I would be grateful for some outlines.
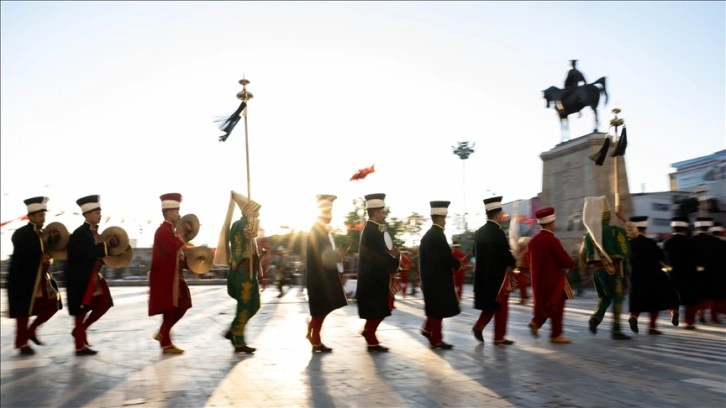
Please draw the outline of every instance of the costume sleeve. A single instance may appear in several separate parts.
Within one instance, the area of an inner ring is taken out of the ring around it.
[[[583,237],[584,249],[584,262],[586,263],[591,262],[596,260],[595,255],[595,251],[594,244],[590,236],[589,232]]]
[[[230,254],[230,259],[233,265],[239,264],[244,258],[244,249],[247,244],[249,239],[245,236],[244,232],[246,224],[247,224],[245,220],[238,220],[232,224],[229,236],[231,249]]]
[[[552,248],[553,256],[558,266],[565,269],[574,269],[574,261],[570,256],[565,250],[558,238],[552,237]]]
[[[184,242],[176,235],[175,235],[171,229],[161,226],[157,231],[154,244],[155,248],[158,247],[158,250],[166,256],[173,256],[184,246]]]
[[[624,259],[630,256],[630,243],[628,239],[627,240],[627,235],[625,229],[619,227],[615,227],[617,233],[617,237],[618,247],[620,254]]]
[[[399,264],[399,258],[390,254],[387,249],[382,235],[380,232],[370,228],[364,228],[361,241],[361,246],[367,250],[373,264],[380,268],[385,268],[388,270],[396,270]]]
[[[458,270],[462,265],[459,259],[456,258],[453,253],[442,230],[436,237],[436,241],[435,245],[438,259],[441,259],[444,264],[451,270]]]
[[[514,268],[516,265],[516,261],[510,249],[509,243],[503,231],[499,229],[500,237],[497,243],[498,251],[501,255],[503,263],[505,266]]]
[[[34,242],[32,241],[38,239],[37,234],[28,229],[19,229],[12,235],[13,253],[11,259],[11,264],[20,265],[27,265],[38,261],[37,254],[32,250]],[[33,232],[33,235],[29,234],[28,232]]]

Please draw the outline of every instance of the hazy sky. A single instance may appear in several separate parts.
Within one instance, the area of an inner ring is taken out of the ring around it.
[[[553,109],[546,109],[541,90],[553,85],[561,87],[572,58],[590,82],[606,75],[611,103],[600,107],[601,130],[606,130],[611,108],[619,106],[628,126],[627,166],[631,192],[668,190],[669,164],[721,150],[726,146],[725,2],[539,2],[527,3],[505,2],[288,2],[1,2],[1,150],[2,222],[24,215],[23,199],[40,194],[51,197],[48,221],[61,220],[72,230],[82,222],[75,199],[100,193],[104,216],[148,245],[161,218],[159,195],[169,192],[183,193],[182,213],[196,213],[204,226],[195,243],[215,246],[231,189],[246,194],[243,124],[222,144],[212,119],[235,109],[243,73],[251,82],[248,88],[255,96],[248,107],[252,197],[262,204],[261,222],[269,234],[287,225],[308,230],[315,214],[314,194],[338,194],[333,221],[339,224],[355,197],[383,191],[394,216],[429,212],[429,200],[451,200],[450,213],[470,212],[470,227],[483,222],[482,199],[496,193],[508,201],[533,197],[541,190],[542,164],[539,155],[560,142],[560,127]],[[466,162],[466,182],[464,186],[461,163],[450,147],[463,140],[476,141],[476,151]],[[592,131],[593,114],[585,110],[581,119],[570,117],[573,138]],[[376,172],[361,182],[347,181],[357,169],[375,164]],[[2,257],[11,252],[10,231],[23,223],[2,228]]]

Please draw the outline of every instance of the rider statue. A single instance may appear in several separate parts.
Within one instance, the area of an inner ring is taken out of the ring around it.
[[[558,102],[564,101],[565,99],[573,93],[578,86],[587,84],[584,75],[576,68],[577,60],[573,59],[574,60],[570,60],[571,68],[568,72],[566,78],[564,82],[564,88],[561,93]]]

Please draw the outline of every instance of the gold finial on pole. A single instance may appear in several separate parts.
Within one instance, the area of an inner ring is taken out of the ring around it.
[[[244,79],[239,80],[239,85],[240,83],[243,87],[242,92],[241,90],[238,94],[237,92],[237,98],[245,102],[245,103],[249,101],[249,100],[253,98],[253,94],[251,92],[247,91],[246,87],[250,82],[249,80],[242,78]]]

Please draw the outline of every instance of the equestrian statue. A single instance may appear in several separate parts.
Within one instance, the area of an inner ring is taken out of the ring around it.
[[[606,88],[606,77],[601,77],[597,81],[588,84],[583,75],[576,67],[577,60],[571,60],[571,68],[568,73],[564,83],[564,90],[552,85],[543,91],[547,109],[552,103],[560,118],[562,135],[563,141],[565,141],[565,135],[569,133],[568,115],[575,113],[579,113],[581,118],[581,110],[588,106],[594,111],[594,132],[598,131],[599,122],[597,109],[600,98],[600,93],[604,93],[606,106],[608,101],[608,96]]]

